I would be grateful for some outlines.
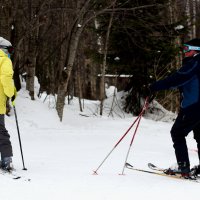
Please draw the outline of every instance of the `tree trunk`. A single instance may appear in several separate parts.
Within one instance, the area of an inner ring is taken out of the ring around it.
[[[196,18],[197,8],[197,4],[196,0],[192,0],[192,7],[193,11],[192,24],[192,37],[195,38],[196,38],[196,34],[197,36],[196,31]]]
[[[186,0],[186,7],[185,11],[187,18],[187,23],[189,32],[188,33],[188,39],[192,39],[193,36],[192,32],[191,21],[191,15],[190,4],[190,0]]]
[[[100,89],[100,115],[103,115],[103,103],[105,96],[105,76],[107,61],[107,55],[109,40],[112,24],[114,14],[114,10],[112,13],[111,11],[111,14],[109,22],[107,31],[106,36],[104,48],[103,53],[103,60],[102,67],[101,80],[100,84],[101,82]],[[114,6],[113,7],[114,9]]]
[[[79,103],[80,111],[83,112],[83,107],[82,106],[81,99],[83,98],[82,89],[82,82],[81,69],[80,65],[79,58],[76,59],[78,59],[77,68],[77,75],[76,80],[77,78],[78,93]]]
[[[34,97],[34,82],[35,72],[36,58],[28,58],[31,60],[28,60],[27,67],[27,77],[26,88],[29,92],[29,94],[32,100],[36,99]]]
[[[36,26],[37,27],[35,31],[30,34],[29,39],[28,50],[27,67],[27,83],[26,88],[29,92],[31,99],[33,100],[35,99],[34,94],[34,88],[35,72],[37,56],[37,54],[36,49],[37,51],[36,41],[38,37],[39,32],[39,28],[38,23],[39,25],[39,19],[37,19]],[[32,0],[29,0],[28,3],[29,15],[29,19],[31,22],[33,13],[32,6]]]
[[[65,100],[65,96],[67,91],[68,85],[70,78],[71,73],[75,58],[77,50],[78,45],[83,28],[82,27],[78,27],[77,29],[78,23],[76,27],[77,28],[76,32],[72,32],[72,36],[69,44],[68,55],[69,55],[67,59],[67,66],[63,71],[62,83],[60,85],[58,90],[56,107],[58,115],[60,119],[60,121],[62,121],[63,115],[64,104]]]

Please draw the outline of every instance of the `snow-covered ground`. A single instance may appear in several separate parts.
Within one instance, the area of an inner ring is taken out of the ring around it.
[[[16,107],[25,161],[25,165],[29,170],[23,171],[20,151],[14,114],[6,118],[6,126],[10,133],[14,152],[13,162],[18,174],[22,175],[22,178],[18,180],[13,180],[7,176],[0,175],[0,193],[1,199],[8,200],[53,200],[58,199],[81,200],[98,200],[151,199],[158,200],[179,199],[183,200],[194,199],[199,196],[199,184],[192,182],[153,175],[125,169],[125,175],[119,175],[122,171],[125,159],[135,126],[130,132],[112,153],[98,171],[98,175],[93,175],[93,170],[95,170],[136,118],[123,114],[114,118],[105,116],[100,117],[93,112],[96,108],[97,102],[93,101],[84,101],[85,111],[80,116],[79,107],[75,98],[70,105],[66,105],[64,113],[64,118],[62,124],[59,120],[54,106],[49,96],[43,103],[44,97],[43,97],[32,102],[23,88],[19,93],[16,103]],[[147,163],[151,162],[163,167],[168,167],[175,163],[175,158],[172,144],[169,132],[173,122],[160,122],[142,118],[138,131],[135,138],[127,161],[138,168],[148,169]],[[197,147],[191,135],[187,138],[191,162],[192,165],[198,164],[197,153],[193,150]]]

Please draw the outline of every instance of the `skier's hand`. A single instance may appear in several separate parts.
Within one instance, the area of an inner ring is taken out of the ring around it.
[[[149,96],[149,98],[148,102],[151,103],[156,96],[154,92],[150,94],[152,95]]]
[[[151,103],[155,97],[156,95],[154,94],[156,93],[151,90],[151,85],[149,84],[150,85],[145,85],[144,88],[144,93],[145,97],[148,97],[149,98],[148,102]]]
[[[15,103],[15,100],[17,96],[17,91],[15,87],[14,88],[14,94],[11,98],[12,105],[16,104]]]

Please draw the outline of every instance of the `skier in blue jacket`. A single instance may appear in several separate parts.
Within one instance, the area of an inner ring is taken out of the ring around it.
[[[200,165],[196,166],[190,172],[190,163],[188,154],[188,150],[185,137],[189,134],[190,131],[193,131],[194,135],[194,139],[196,140],[197,144],[199,160],[200,160],[200,39],[194,39],[184,43],[183,50],[185,57],[183,60],[182,67],[177,71],[170,76],[162,80],[157,81],[150,86],[150,90],[153,92],[161,90],[174,89],[178,88],[181,94],[181,98],[180,111],[171,130],[171,135],[172,139],[178,166],[178,172],[184,177],[188,177],[192,174],[195,175],[200,174]],[[169,170],[168,173],[173,173],[173,171]]]

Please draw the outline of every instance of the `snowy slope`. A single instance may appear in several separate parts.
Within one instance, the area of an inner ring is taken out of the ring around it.
[[[24,178],[17,180],[13,180],[6,176],[1,175],[0,188],[1,199],[8,200],[52,200],[59,199],[82,200],[104,200],[145,199],[150,198],[155,200],[175,199],[176,197],[182,200],[198,198],[200,184],[181,180],[176,180],[166,177],[161,177],[125,169],[125,175],[119,175],[122,171],[125,158],[130,143],[134,128],[113,152],[110,156],[98,171],[98,175],[93,175],[93,170],[95,170],[136,118],[131,116],[111,118],[95,116],[87,114],[88,117],[79,115],[79,107],[75,100],[70,105],[66,105],[63,122],[59,122],[54,106],[47,99],[44,103],[39,99],[31,102],[25,90],[22,89],[19,93],[16,103],[19,124],[26,167],[29,171],[23,171],[15,122],[14,114],[6,118],[6,126],[10,133],[14,151],[14,165],[17,171]],[[147,169],[147,163],[152,162],[163,167],[168,167],[176,162],[169,133],[172,123],[161,122],[157,122],[143,118],[132,146],[128,162],[139,168]],[[198,162],[196,152],[191,150],[190,154],[192,166]],[[188,138],[188,148],[195,149],[196,147],[191,134]],[[95,107],[96,102],[91,102],[85,101],[85,108]]]

